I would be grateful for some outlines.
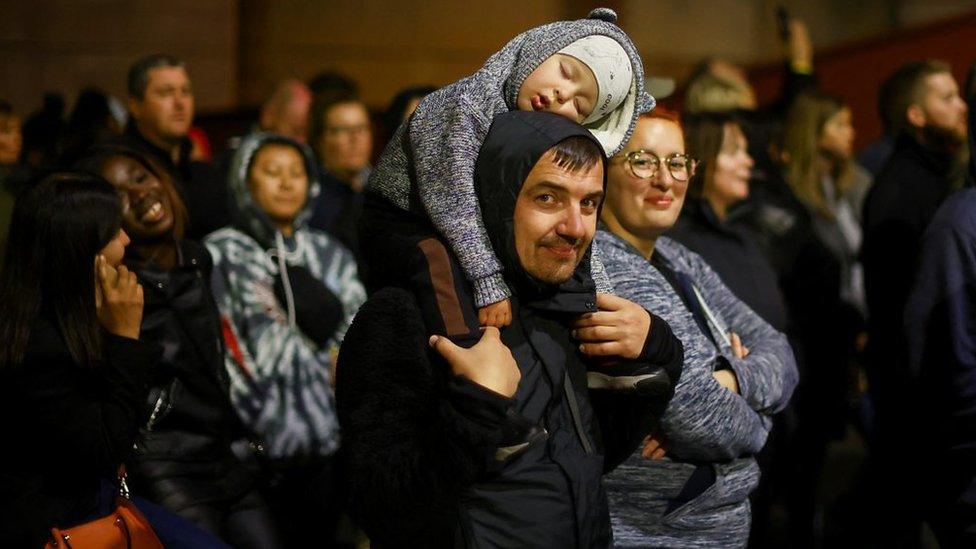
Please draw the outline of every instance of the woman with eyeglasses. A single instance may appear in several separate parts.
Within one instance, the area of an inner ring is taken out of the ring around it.
[[[703,257],[735,294],[775,328],[781,331],[787,329],[786,310],[775,271],[759,245],[758,237],[747,224],[750,217],[748,199],[754,162],[748,151],[748,142],[740,124],[730,113],[701,113],[685,118],[687,152],[701,160],[701,169],[689,180],[687,202],[676,225],[669,235]]]
[[[701,257],[664,235],[675,223],[700,163],[686,153],[680,118],[659,108],[639,119],[632,138],[624,150],[609,161],[606,201],[595,243],[617,293],[658,314],[668,322],[685,347],[684,370],[658,430],[647,438],[635,454],[605,478],[616,547],[744,547],[748,541],[751,517],[748,497],[758,484],[760,473],[754,456],[762,449],[772,424],[770,416],[786,406],[797,380],[796,365],[787,339],[734,295]]]

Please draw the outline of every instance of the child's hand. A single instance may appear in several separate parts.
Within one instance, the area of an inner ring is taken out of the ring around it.
[[[492,326],[497,328],[501,328],[507,326],[511,323],[512,316],[511,304],[509,298],[501,301],[487,305],[479,309],[479,324],[483,326]]]

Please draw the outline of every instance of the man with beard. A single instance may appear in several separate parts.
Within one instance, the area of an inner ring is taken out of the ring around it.
[[[955,187],[956,156],[965,142],[967,107],[947,64],[932,60],[906,64],[888,81],[904,119],[903,130],[897,139],[893,154],[876,179],[864,205],[862,258],[868,311],[867,369],[870,393],[876,411],[875,434],[871,452],[877,466],[870,469],[876,474],[879,521],[904,525],[905,505],[899,504],[900,512],[884,502],[902,501],[886,492],[904,488],[892,480],[899,477],[897,469],[903,450],[904,435],[918,428],[914,406],[906,406],[914,393],[911,387],[902,321],[908,296],[918,267],[921,238],[939,206]]]
[[[596,139],[580,125],[552,113],[514,111],[497,115],[477,158],[474,180],[483,220],[494,250],[503,264],[506,283],[513,291],[513,322],[501,330],[486,328],[479,342],[466,350],[440,334],[431,336],[430,345],[438,352],[427,355],[427,336],[446,332],[424,326],[421,307],[437,307],[448,325],[465,325],[464,313],[453,280],[463,280],[459,265],[433,230],[418,244],[430,269],[434,299],[407,282],[411,291],[389,288],[377,292],[360,310],[339,351],[337,398],[353,514],[375,546],[608,547],[612,543],[606,497],[600,475],[627,457],[651,430],[669,400],[681,370],[683,348],[664,321],[625,299],[597,293],[590,272],[590,251],[605,187],[605,158]],[[659,370],[659,384],[646,378],[630,391],[587,390],[594,373]],[[473,301],[470,286],[463,296]]]
[[[920,433],[925,450],[919,471],[925,480],[926,517],[942,547],[973,547],[976,543],[976,399],[973,389],[976,384],[976,255],[976,189],[971,184],[948,198],[936,213],[922,240],[919,270],[913,290],[906,306],[905,323],[912,375],[916,375],[923,405],[920,409],[927,428]],[[966,89],[967,100],[971,108],[976,100],[974,85],[975,63],[970,69]],[[976,178],[976,152],[970,139],[969,180]],[[975,120],[970,110],[969,126],[971,133]]]

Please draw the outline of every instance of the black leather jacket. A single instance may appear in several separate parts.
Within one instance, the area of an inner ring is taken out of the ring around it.
[[[231,450],[231,443],[247,438],[247,433],[235,414],[229,399],[228,381],[223,362],[224,347],[218,311],[210,290],[211,258],[203,245],[185,239],[180,242],[177,266],[167,271],[136,265],[132,266],[144,288],[145,298],[142,337],[163,347],[163,356],[151,385],[148,403],[149,419],[141,429],[129,468],[136,486],[152,499],[174,503],[175,509],[202,503],[236,498],[251,488],[253,477]]]

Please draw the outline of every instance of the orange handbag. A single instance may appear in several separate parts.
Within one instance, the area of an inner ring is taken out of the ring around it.
[[[51,528],[52,540],[45,545],[46,549],[163,549],[163,545],[146,518],[131,501],[125,479],[124,467],[120,467],[119,474],[120,489],[116,501],[116,508],[107,516],[68,528]]]

